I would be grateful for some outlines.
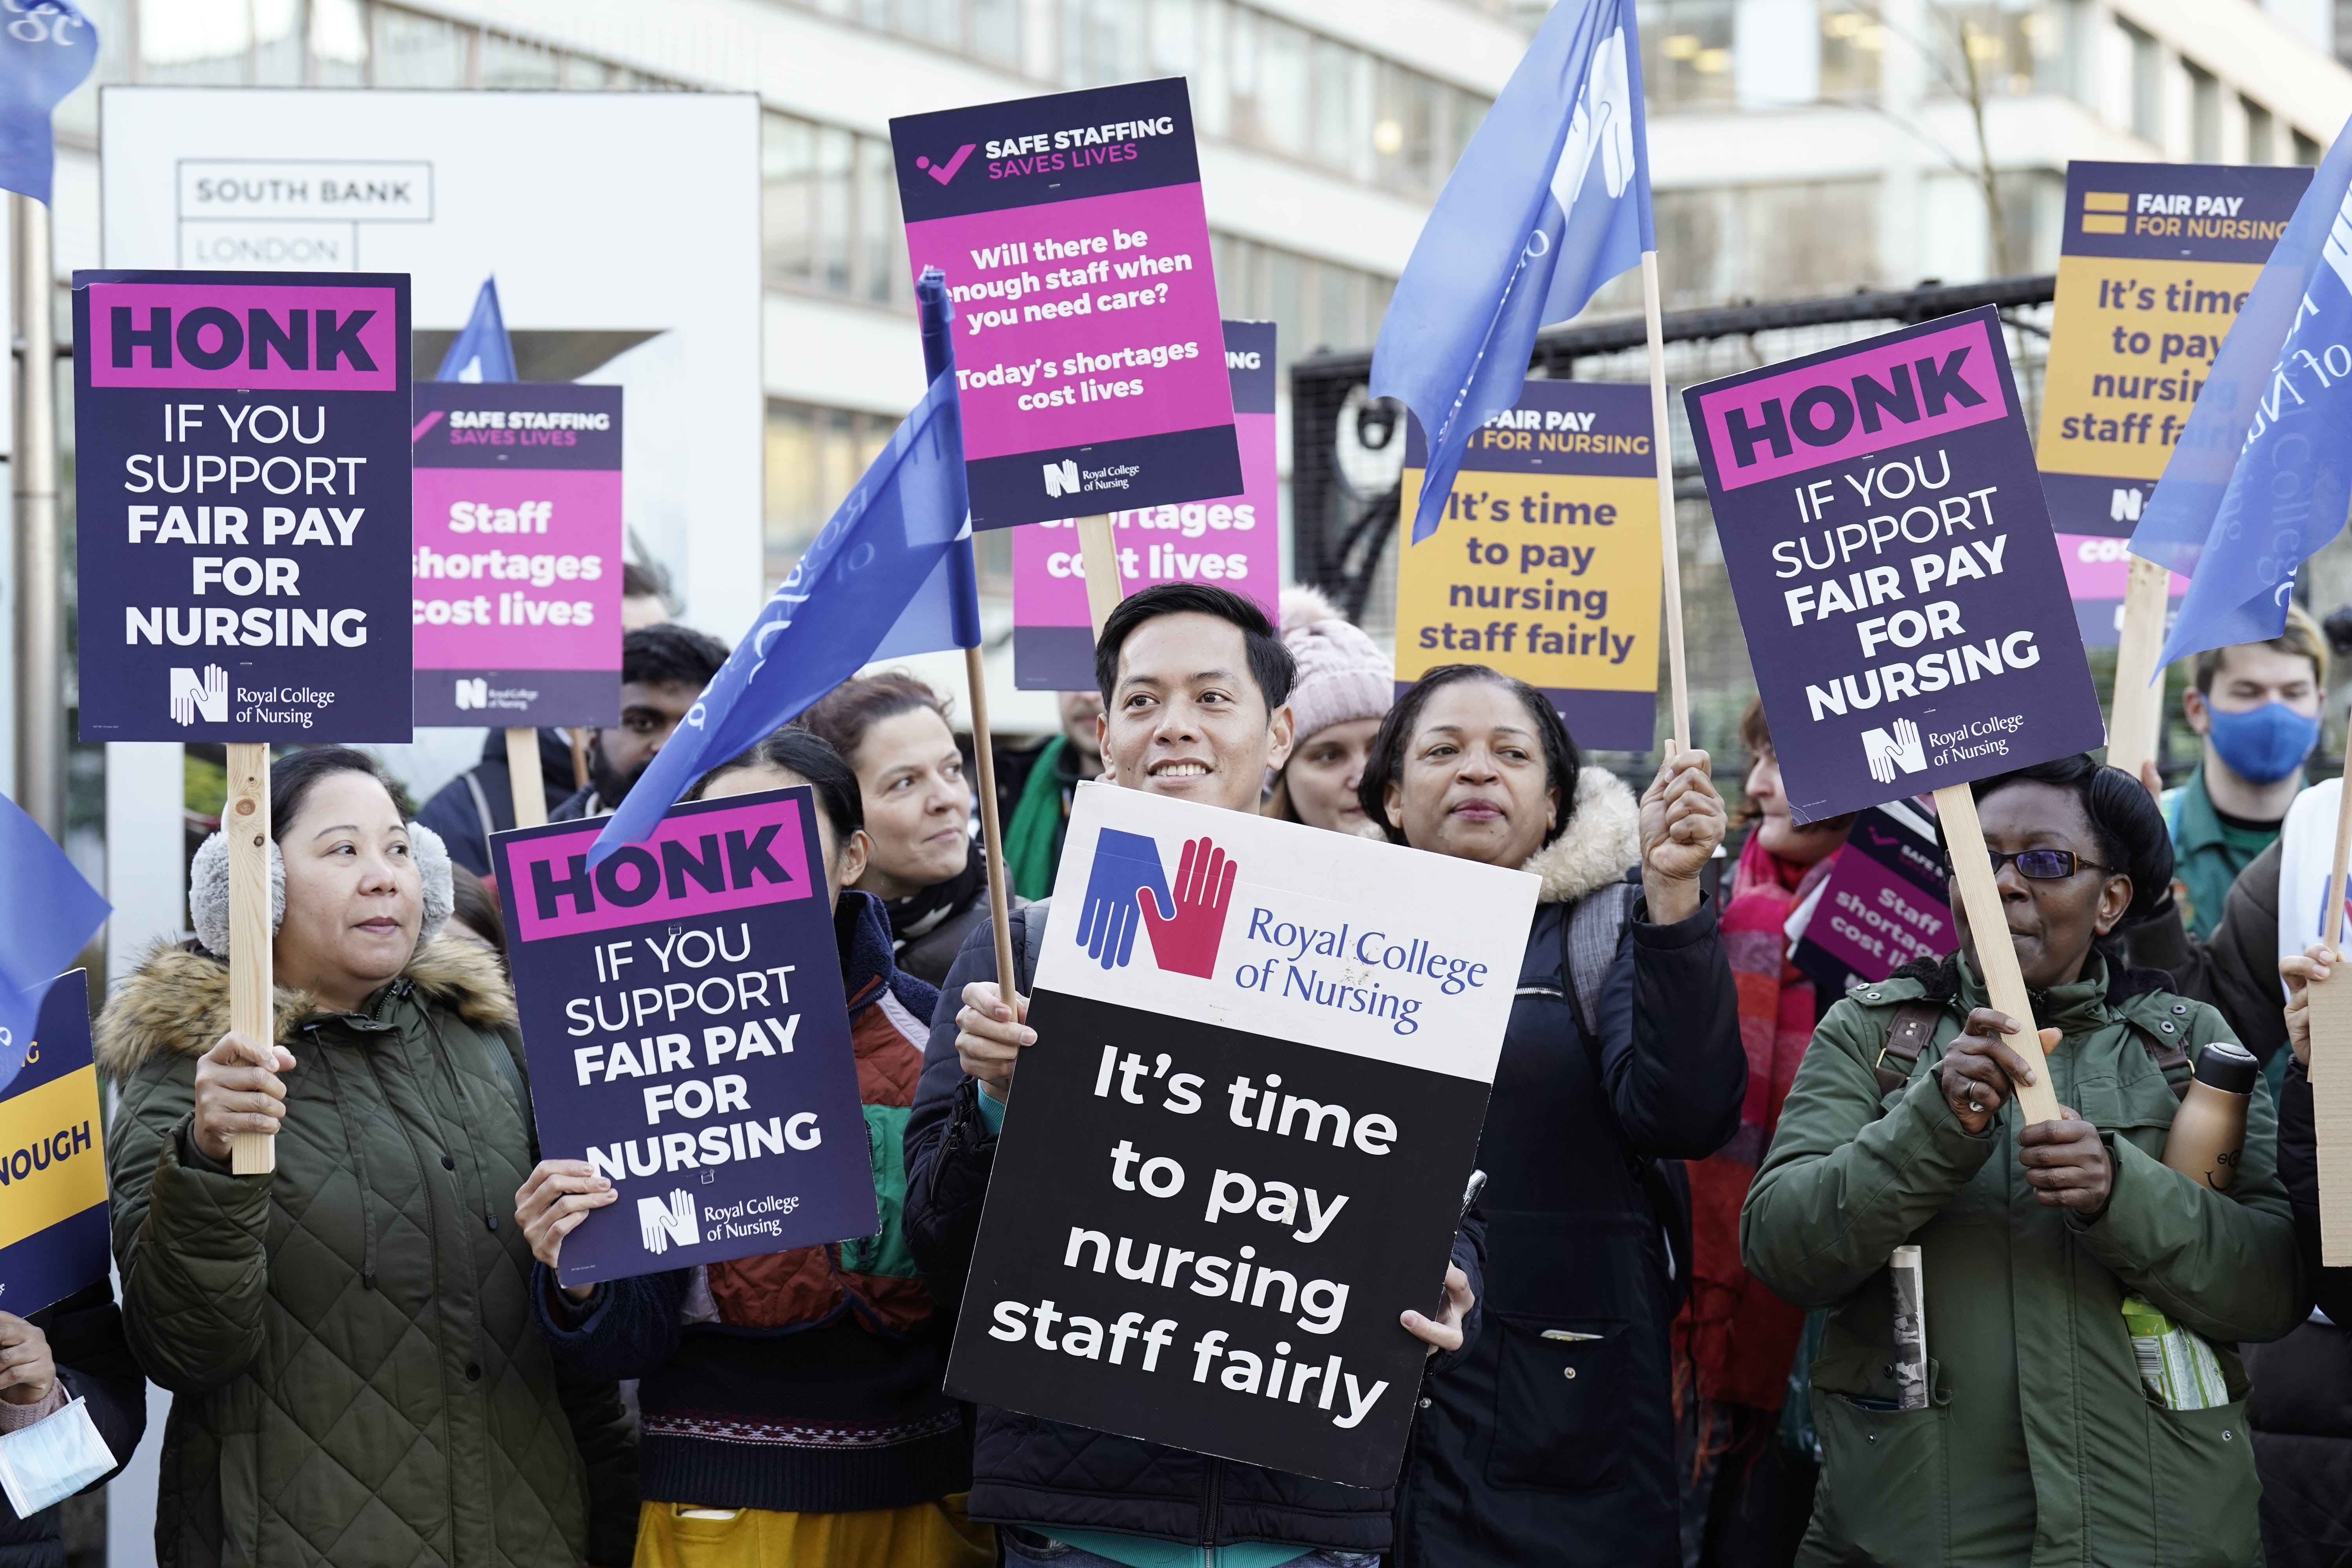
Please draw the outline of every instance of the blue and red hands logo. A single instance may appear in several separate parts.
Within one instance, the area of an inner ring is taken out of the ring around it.
[[[1212,978],[1238,867],[1207,837],[1184,842],[1172,898],[1156,842],[1150,837],[1107,828],[1099,835],[1076,939],[1106,971],[1129,963],[1138,923],[1148,926],[1156,966],[1163,971]]]

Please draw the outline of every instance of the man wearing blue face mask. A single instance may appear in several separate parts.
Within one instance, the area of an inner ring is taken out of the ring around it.
[[[2303,763],[2318,740],[2327,672],[2326,641],[2319,628],[2301,607],[2291,605],[2284,629],[2278,638],[2210,650],[2196,657],[2193,689],[2182,696],[2187,723],[2204,739],[2200,766],[2183,784],[2164,794],[2161,801],[2175,847],[2177,886],[2183,921],[2195,937],[2207,938],[2221,921],[2229,889],[2238,875],[2276,839],[2290,805],[2304,785]]]

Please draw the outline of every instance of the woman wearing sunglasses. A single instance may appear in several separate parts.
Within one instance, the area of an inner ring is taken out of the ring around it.
[[[2225,1193],[2172,1173],[2159,1158],[2190,1067],[2206,1047],[2232,1038],[2218,1013],[2168,991],[2168,976],[2111,963],[2108,939],[2162,899],[2172,866],[2163,818],[2137,781],[2078,755],[1996,776],[1973,786],[2008,924],[2034,1012],[2063,1120],[2025,1127],[2013,1106],[2013,1084],[2029,1070],[2000,1037],[2025,1025],[1989,1007],[1966,918],[1958,953],[1857,988],[1828,1014],[1807,1053],[1742,1216],[1747,1267],[1788,1300],[1833,1312],[1811,1378],[1824,1466],[1801,1562],[2019,1566],[2031,1562],[2259,1563],[2256,1473],[2235,1342],[2274,1339],[2296,1326],[2306,1307],[2287,1203],[2275,1171],[2275,1119],[2266,1090],[2256,1087],[2242,1162]],[[1903,1408],[1888,1259],[1901,1245],[1922,1249],[1927,1366],[1923,1407]]]

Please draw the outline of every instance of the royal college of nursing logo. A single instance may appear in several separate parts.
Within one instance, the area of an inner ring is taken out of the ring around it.
[[[207,665],[200,678],[195,670],[185,667],[173,667],[169,672],[169,704],[172,720],[184,726],[193,725],[199,718],[210,723],[225,723],[228,721],[226,676],[218,665]]]
[[[1058,462],[1047,462],[1041,465],[1048,499],[1058,499],[1066,495],[1078,495],[1082,487],[1078,470],[1075,459],[1064,459]]]
[[[1184,842],[1172,898],[1158,844],[1149,836],[1105,827],[1099,835],[1075,940],[1106,971],[1130,963],[1139,925],[1148,930],[1155,966],[1165,972],[1213,978],[1238,866],[1206,837]]]
[[[455,707],[460,710],[487,709],[489,705],[486,678],[460,678],[455,680]]]
[[[666,1198],[649,1197],[637,1199],[637,1211],[644,1249],[656,1256],[664,1254],[673,1243],[681,1247],[699,1245],[703,1238],[691,1193],[685,1188],[674,1188]]]

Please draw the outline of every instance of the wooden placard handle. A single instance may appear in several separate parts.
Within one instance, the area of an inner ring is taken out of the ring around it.
[[[2309,985],[2310,1078],[2313,1092],[2324,1267],[2352,1267],[2352,981],[2341,963],[2332,968],[2330,980]],[[2347,727],[2347,776],[2339,790],[2338,817],[2322,923],[2322,939],[2329,949],[2341,955],[2347,863],[2352,863],[2352,727]]]
[[[2010,939],[2001,898],[1993,875],[1978,811],[1969,785],[1963,784],[1937,788],[1934,794],[1944,838],[1975,944],[1977,962],[1992,1007],[2026,1025],[2021,1032],[2003,1037],[2006,1042],[2034,1072],[2033,1083],[2012,1085],[2024,1121],[2028,1124],[2062,1119],[2013,943]]]
[[[515,825],[518,828],[541,826],[548,821],[536,730],[529,727],[509,727],[504,731]]]
[[[268,744],[226,745],[227,790],[223,815],[229,873],[231,1029],[237,1034],[266,1044],[274,1043],[271,885],[268,853],[271,830],[269,805],[270,757]],[[231,1169],[236,1175],[268,1174],[275,1170],[275,1135],[241,1132],[234,1135]]]
[[[1098,641],[1108,616],[1125,595],[1110,516],[1105,512],[1077,519],[1083,569],[1093,637]]]
[[[1009,927],[1009,893],[1003,856],[982,648],[975,647],[965,649],[968,694],[971,705],[983,850],[997,964],[1000,997],[1009,999],[1016,993],[1014,963]]]
[[[1672,428],[1665,376],[1658,252],[1648,249],[1641,254],[1653,422],[1653,445],[1658,492],[1664,632],[1668,662],[1669,697],[1667,757],[1672,758],[1691,746],[1690,710],[1682,609],[1678,534],[1672,459]]]
[[[2122,613],[2116,677],[2108,726],[2108,763],[2138,780],[2145,765],[2157,760],[2162,721],[2164,691],[2157,678],[2168,605],[2169,569],[2132,555]]]

